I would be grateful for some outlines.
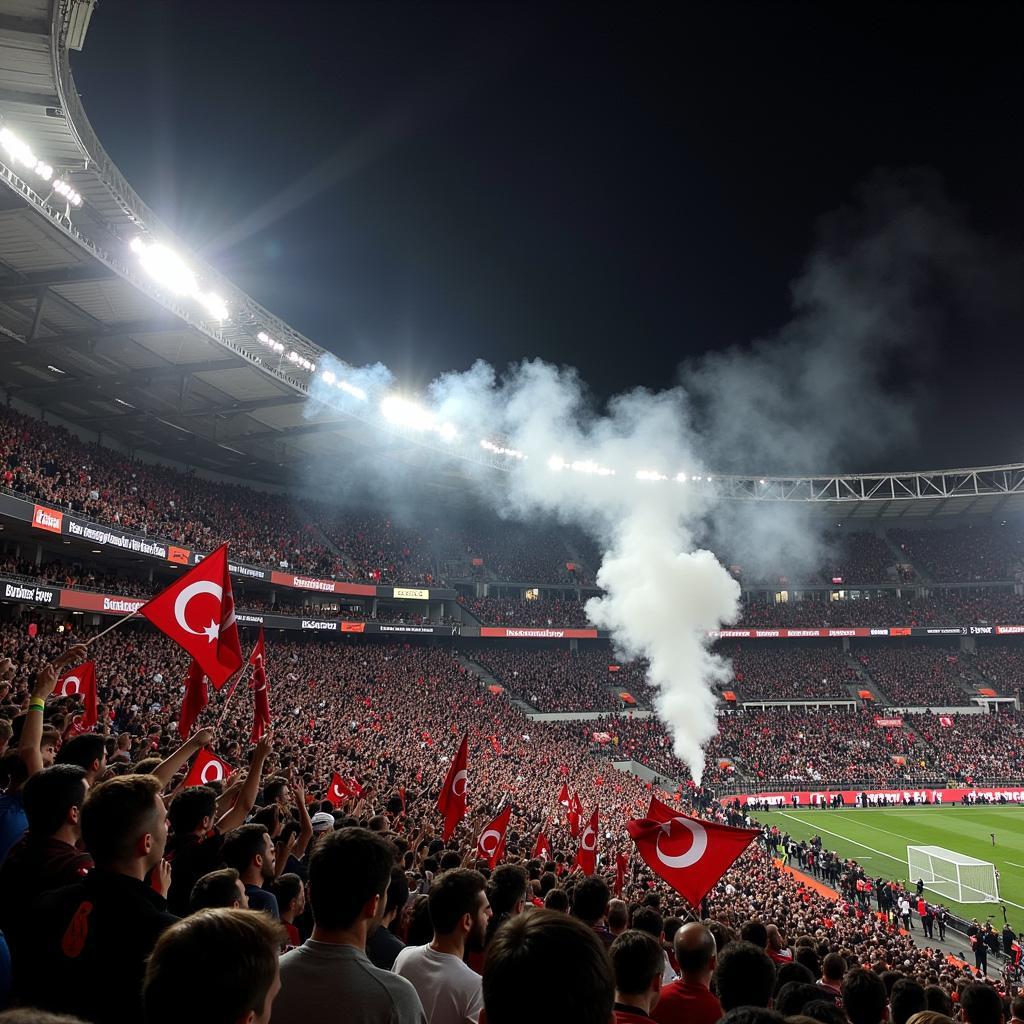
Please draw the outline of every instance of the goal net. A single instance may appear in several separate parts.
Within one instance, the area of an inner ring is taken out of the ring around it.
[[[936,846],[907,846],[909,877],[911,887],[919,880],[923,880],[925,888],[949,900],[962,903],[997,902],[999,897],[994,864]]]

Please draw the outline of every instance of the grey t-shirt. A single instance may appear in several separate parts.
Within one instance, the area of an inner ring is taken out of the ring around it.
[[[347,1024],[426,1024],[426,1018],[419,998],[413,986],[403,978],[375,967],[362,951],[352,946],[326,943],[309,939],[302,945],[284,954],[280,961],[281,990],[274,1002],[272,1010],[273,1024],[310,1024],[311,1019],[344,1019]]]

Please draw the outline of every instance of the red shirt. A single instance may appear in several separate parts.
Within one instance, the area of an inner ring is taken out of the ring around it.
[[[659,1024],[716,1024],[725,1014],[718,999],[705,985],[679,979],[662,988],[659,1000],[652,1012],[653,1019]]]
[[[638,1008],[616,1003],[614,1007],[613,1024],[645,1024],[653,1019],[650,1016]]]

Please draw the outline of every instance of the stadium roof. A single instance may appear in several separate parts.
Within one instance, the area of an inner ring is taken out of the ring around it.
[[[252,479],[279,480],[281,465],[293,466],[342,449],[365,458],[419,459],[419,444],[365,414],[312,405],[307,388],[325,351],[273,315],[179,243],[136,194],[97,140],[74,87],[67,52],[83,45],[96,0],[7,0],[0,15],[0,145],[0,247],[0,337],[4,385],[10,395],[129,447],[200,468]],[[733,500],[797,503],[835,519],[914,518],[967,514],[994,517],[1024,511],[1024,463],[1012,466],[928,473],[802,478],[720,477],[699,481]],[[442,479],[458,486],[457,459]],[[478,452],[473,460],[503,466]]]

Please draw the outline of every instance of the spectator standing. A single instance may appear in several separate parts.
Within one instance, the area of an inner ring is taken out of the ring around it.
[[[663,953],[660,943],[649,934],[632,928],[620,934],[611,944],[610,953],[615,979],[614,1024],[640,1024],[651,1019],[651,1010],[658,1001],[661,990],[661,979],[663,963]]]
[[[228,833],[224,838],[222,856],[225,863],[239,872],[251,910],[261,910],[267,912],[275,919],[280,919],[279,909],[276,896],[263,886],[272,881],[275,875],[276,850],[265,825],[250,823],[241,826]]]
[[[658,1024],[714,1024],[724,1015],[719,1000],[710,990],[710,982],[715,970],[717,955],[715,939],[711,932],[701,924],[691,923],[680,927],[674,937],[674,952],[680,975],[679,979],[664,987],[651,1014]]]
[[[481,979],[464,961],[467,950],[482,950],[491,913],[484,877],[476,871],[456,867],[435,879],[428,896],[428,911],[434,932],[432,942],[422,946],[406,946],[397,956],[393,969],[395,974],[408,980],[418,994],[429,1024],[475,1024],[483,1007]]]
[[[274,1006],[273,1024],[307,1024],[312,1019],[331,1016],[343,1007],[347,1024],[425,1024],[426,1020],[417,992],[407,980],[373,966],[365,953],[368,934],[378,926],[384,912],[386,893],[395,861],[395,849],[386,839],[365,829],[350,827],[326,834],[311,854],[309,869],[309,894],[314,924],[312,935],[303,945],[284,954],[281,959],[281,991]]]

